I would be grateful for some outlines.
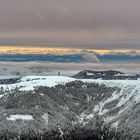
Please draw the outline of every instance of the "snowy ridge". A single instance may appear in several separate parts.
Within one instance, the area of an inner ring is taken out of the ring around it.
[[[0,85],[0,88],[4,90],[13,90],[17,88],[22,91],[25,91],[34,90],[35,87],[43,86],[47,86],[50,87],[60,84],[64,84],[71,81],[74,81],[75,79],[69,77],[61,76],[28,76],[21,78],[18,83],[12,84],[10,84]]]
[[[105,84],[107,86],[111,87],[115,86],[120,87],[125,86],[129,85],[128,86],[132,85],[137,86],[137,89],[140,89],[140,80],[109,80],[93,79],[77,79],[69,77],[63,76],[27,76],[22,78],[17,82],[19,83],[11,84],[0,85],[0,88],[4,90],[12,90],[16,88],[19,88],[19,90],[24,90],[22,91],[30,90],[34,90],[34,87],[45,86],[51,87],[59,84],[64,84],[69,82],[79,80],[77,81],[88,82],[94,83]]]

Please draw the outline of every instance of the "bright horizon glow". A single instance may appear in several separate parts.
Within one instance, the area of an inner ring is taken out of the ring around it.
[[[71,48],[65,48],[61,47],[59,48],[43,47],[37,46],[39,47],[32,47],[24,46],[26,47],[22,46],[23,47],[19,46],[18,47],[16,46],[0,46],[0,54],[54,54],[59,55],[70,54],[74,54],[91,53],[96,53],[101,55],[110,54],[130,54],[134,55],[135,54],[140,55],[140,49],[111,49],[87,49]]]

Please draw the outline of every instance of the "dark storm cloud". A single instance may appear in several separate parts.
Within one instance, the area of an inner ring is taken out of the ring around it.
[[[101,48],[118,48],[123,46],[125,48],[140,48],[140,0],[0,0],[0,40],[1,44],[6,44],[29,45],[46,45],[59,46],[64,45],[65,47],[70,46],[74,46],[85,47],[89,47],[93,46]]]

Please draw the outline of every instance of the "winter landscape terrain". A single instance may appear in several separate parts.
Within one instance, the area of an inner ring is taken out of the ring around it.
[[[140,0],[0,0],[0,140],[140,140],[140,26]]]
[[[0,83],[0,139],[38,139],[69,139],[85,139],[122,140],[140,139],[140,82],[138,74],[125,74],[121,72],[117,71],[96,71],[86,70],[78,73],[72,76],[29,76],[6,78],[1,78]]]

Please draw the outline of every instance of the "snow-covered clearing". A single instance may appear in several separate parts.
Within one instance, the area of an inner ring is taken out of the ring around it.
[[[13,115],[9,115],[11,116],[6,118],[8,121],[14,121],[18,120],[29,121],[33,120],[33,116],[31,115],[24,115],[17,114]]]

